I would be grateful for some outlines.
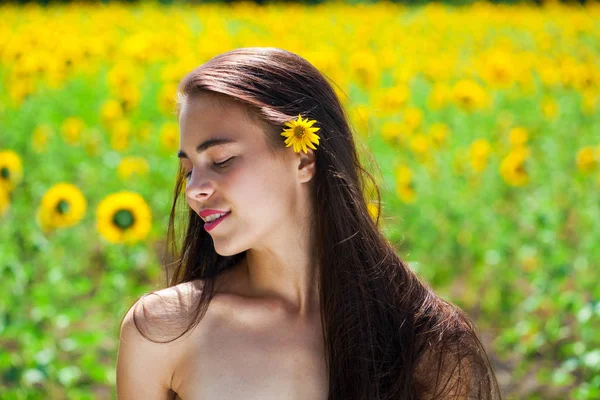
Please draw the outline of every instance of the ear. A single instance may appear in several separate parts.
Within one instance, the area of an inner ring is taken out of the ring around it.
[[[299,162],[298,171],[298,175],[301,183],[307,182],[311,180],[315,173],[315,158],[313,149],[307,148],[308,154],[301,151],[297,154]]]

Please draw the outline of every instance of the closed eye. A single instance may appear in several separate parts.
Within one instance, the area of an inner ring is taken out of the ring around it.
[[[230,161],[234,159],[236,157],[232,157],[222,162],[216,163],[214,163],[212,164],[219,168],[225,168],[230,162]],[[188,179],[190,178],[192,171],[190,170],[187,174],[186,172],[185,178]]]
[[[236,157],[230,157],[230,158],[222,162],[218,163],[212,163],[216,166],[220,168],[222,168],[228,164],[231,160],[235,158]]]

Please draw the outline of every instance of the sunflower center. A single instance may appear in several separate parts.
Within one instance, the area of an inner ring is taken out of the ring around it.
[[[120,211],[116,212],[113,218],[113,221],[115,225],[122,229],[126,229],[133,225],[134,219],[132,213],[128,210],[118,210]]]
[[[63,199],[57,204],[56,209],[60,214],[65,214],[69,211],[70,207],[70,204],[66,201]]]
[[[6,167],[2,167],[0,170],[0,176],[4,179],[8,179],[10,175],[10,172],[8,168]]]
[[[305,132],[304,128],[300,126],[296,126],[294,129],[294,135],[297,137],[301,138],[304,136]]]

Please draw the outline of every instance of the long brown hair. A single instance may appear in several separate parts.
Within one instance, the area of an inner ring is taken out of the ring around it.
[[[329,379],[329,399],[393,400],[432,399],[500,399],[500,393],[493,369],[469,317],[458,307],[442,299],[408,267],[379,229],[380,193],[375,180],[360,160],[347,114],[327,78],[301,56],[278,48],[241,48],[218,55],[187,74],[179,83],[177,114],[186,98],[204,93],[216,94],[241,103],[265,125],[266,140],[274,154],[286,149],[280,134],[283,123],[301,115],[319,121],[321,141],[315,155],[316,169],[312,184],[315,207],[321,312]],[[185,330],[177,339],[197,325],[204,315],[215,292],[215,277],[245,258],[245,252],[232,256],[221,256],[215,252],[211,237],[203,228],[203,221],[188,207],[183,237],[176,235],[174,225],[178,213],[177,202],[184,183],[183,170],[180,164],[175,186],[167,236],[168,254],[166,277],[168,287],[191,281],[202,282],[202,290]],[[369,212],[367,202],[372,194],[376,195],[378,208],[375,219]]]

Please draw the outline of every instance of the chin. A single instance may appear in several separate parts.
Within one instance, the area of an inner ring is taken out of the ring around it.
[[[220,243],[222,244],[216,243],[213,238],[213,245],[216,253],[220,255],[221,256],[232,256],[237,254],[241,252],[240,249],[234,248],[230,246],[228,246],[228,243]]]

